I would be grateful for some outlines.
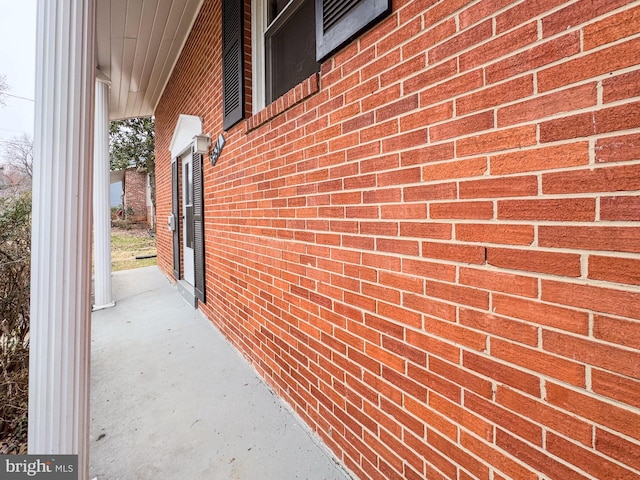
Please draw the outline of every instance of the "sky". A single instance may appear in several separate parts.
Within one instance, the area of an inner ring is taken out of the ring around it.
[[[7,83],[10,87],[8,93],[15,96],[5,96],[6,107],[0,106],[0,165],[2,162],[2,155],[3,147],[15,137],[21,136],[25,133],[33,138],[34,122],[35,57],[36,39],[36,8],[37,0],[0,0],[0,73],[6,76]],[[115,206],[121,204],[121,184],[113,184],[111,193],[112,199],[111,203]]]
[[[33,137],[34,117],[35,52],[36,0],[0,0],[0,74],[4,74],[9,88],[8,94],[31,99],[31,101],[9,96],[5,97],[6,106],[0,108],[0,147],[15,136],[21,136],[24,132]]]

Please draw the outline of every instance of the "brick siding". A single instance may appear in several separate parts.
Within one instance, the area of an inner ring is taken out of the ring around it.
[[[147,172],[139,172],[134,168],[125,170],[124,181],[124,190],[123,205],[126,212],[131,208],[132,214],[127,213],[133,222],[149,223],[149,213],[147,205]]]
[[[328,59],[308,86],[225,133],[227,144],[215,168],[205,162],[205,235],[207,303],[199,307],[356,476],[363,479],[640,479],[640,102],[640,2],[624,0],[482,0],[394,1],[392,15]],[[205,131],[215,139],[222,131],[220,1],[206,0],[156,111],[158,264],[172,276],[172,237],[165,225],[171,206],[169,143],[180,113],[202,116]],[[251,111],[250,19],[246,18],[247,110]]]

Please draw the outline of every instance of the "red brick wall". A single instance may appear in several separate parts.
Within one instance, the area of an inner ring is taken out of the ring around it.
[[[520,1],[395,1],[392,15],[323,64],[317,93],[313,81],[287,98],[298,103],[284,111],[284,102],[226,133],[227,144],[216,166],[205,165],[207,303],[201,309],[358,478],[553,479],[581,478],[628,479],[640,476],[640,32],[640,3],[622,0]],[[159,225],[164,226],[170,210],[170,159],[168,147],[179,113],[199,115],[214,139],[221,133],[220,1],[206,1],[156,112]],[[157,229],[160,267],[171,276],[171,235],[166,228]],[[247,89],[251,93],[249,55]]]
[[[146,172],[140,172],[135,169],[126,169],[124,177],[124,195],[123,204],[126,213],[130,208],[133,213],[127,213],[130,219],[136,222],[148,222],[147,195],[147,176]]]

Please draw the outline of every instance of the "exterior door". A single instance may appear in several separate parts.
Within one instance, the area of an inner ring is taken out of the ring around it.
[[[189,284],[194,285],[194,236],[193,205],[193,165],[191,152],[189,152],[182,157],[182,179],[183,209],[182,216],[184,221],[182,222],[183,228],[182,243],[184,272],[183,277]]]

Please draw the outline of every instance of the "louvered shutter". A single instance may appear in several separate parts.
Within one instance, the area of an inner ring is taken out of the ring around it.
[[[201,302],[205,303],[205,266],[204,243],[204,197],[203,192],[204,188],[203,183],[203,155],[193,152],[192,156],[193,174],[193,211],[194,233],[194,256],[195,292],[196,296]]]
[[[244,90],[243,45],[243,0],[223,0],[223,37],[222,41],[223,47],[223,128],[227,130],[244,118]]]
[[[331,54],[376,22],[388,15],[391,11],[391,0],[315,0],[316,10],[316,57],[317,61],[323,61]]]
[[[172,163],[172,210],[171,210],[174,221],[173,240],[173,272],[176,280],[180,279],[180,225],[179,218],[180,218],[179,211],[179,162],[178,158],[175,158]]]

